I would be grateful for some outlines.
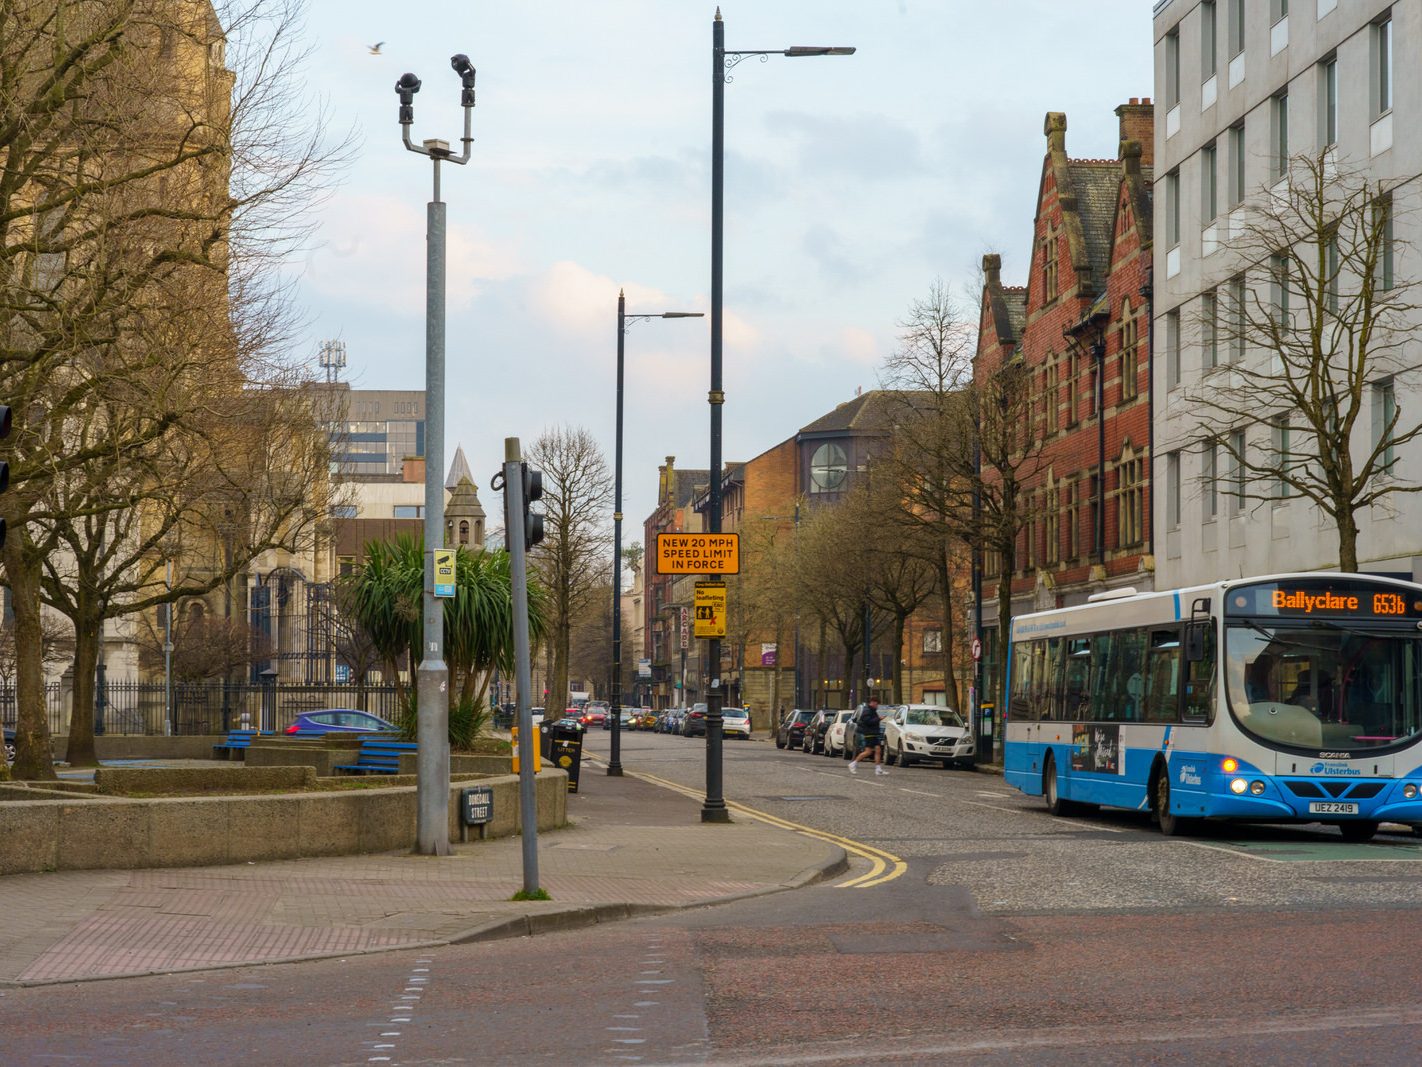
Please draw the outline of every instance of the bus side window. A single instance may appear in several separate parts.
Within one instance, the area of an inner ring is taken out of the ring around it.
[[[1062,694],[1064,702],[1058,709],[1058,717],[1065,721],[1076,721],[1089,718],[1091,713],[1090,700],[1091,638],[1086,637],[1068,638],[1066,650],[1065,677]]]
[[[1039,698],[1038,705],[1041,718],[1045,720],[1059,719],[1063,717],[1061,713],[1061,695],[1063,652],[1063,640],[1059,638],[1051,638],[1044,642],[1044,657],[1041,672],[1037,677]]]
[[[1212,625],[1192,624],[1197,626],[1200,636],[1196,639],[1199,658],[1190,660],[1186,665],[1183,718],[1186,722],[1209,723],[1212,719],[1212,705],[1215,669],[1215,651],[1214,630]]]
[[[1113,633],[1113,665],[1108,680],[1109,689],[1106,699],[1110,710],[1108,717],[1127,722],[1141,721],[1145,681],[1144,647],[1146,634],[1141,630],[1124,630]]]
[[[1091,703],[1090,719],[1112,721],[1119,719],[1119,709],[1114,700],[1114,689],[1112,679],[1116,672],[1118,635],[1114,633],[1095,634],[1092,640]]]
[[[1012,718],[1018,721],[1034,721],[1038,716],[1036,704],[1033,698],[1033,663],[1036,651],[1042,642],[1018,642],[1013,648],[1012,665],[1012,681],[1011,688],[1012,700],[1010,712]]]
[[[1180,633],[1177,629],[1150,630],[1145,691],[1145,721],[1171,723],[1179,720],[1179,688],[1181,657]]]

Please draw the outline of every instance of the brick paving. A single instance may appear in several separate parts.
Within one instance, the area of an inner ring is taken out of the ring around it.
[[[0,926],[0,983],[41,984],[331,956],[449,942],[496,922],[575,911],[583,921],[593,921],[588,909],[599,906],[696,906],[801,884],[838,865],[843,854],[821,841],[743,818],[732,825],[702,825],[697,802],[629,776],[584,781],[585,792],[569,797],[570,828],[539,835],[539,882],[553,898],[551,902],[513,902],[509,898],[523,886],[522,843],[517,837],[458,845],[450,858],[430,858],[401,853],[315,858],[223,867],[14,875],[0,880],[6,922]]]

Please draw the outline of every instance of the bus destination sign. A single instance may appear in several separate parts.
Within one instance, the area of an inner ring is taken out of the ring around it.
[[[1270,583],[1232,589],[1227,598],[1228,614],[1235,615],[1298,618],[1335,618],[1340,617],[1388,619],[1422,619],[1422,600],[1392,586],[1362,582],[1335,582],[1298,580],[1286,583]]]

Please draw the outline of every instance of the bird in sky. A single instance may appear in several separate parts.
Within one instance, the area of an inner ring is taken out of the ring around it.
[[[386,42],[382,41],[368,47],[370,55],[380,55],[383,46]]]

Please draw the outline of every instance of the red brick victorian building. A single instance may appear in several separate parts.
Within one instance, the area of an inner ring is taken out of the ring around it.
[[[1066,151],[1066,115],[1052,112],[1044,120],[1047,145],[1037,200],[1027,284],[1023,289],[1002,285],[1000,256],[986,255],[975,376],[980,379],[1011,361],[1022,361],[1033,394],[1031,431],[1040,451],[1027,482],[1013,580],[1014,613],[1083,602],[1092,593],[1123,586],[1151,587],[1154,567],[1151,524],[1151,176],[1153,124],[1151,100],[1132,100],[1116,109],[1120,122],[1120,147],[1116,160],[1070,159]],[[983,617],[990,660],[996,661],[997,576],[991,555],[983,561]]]

